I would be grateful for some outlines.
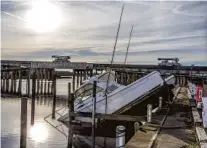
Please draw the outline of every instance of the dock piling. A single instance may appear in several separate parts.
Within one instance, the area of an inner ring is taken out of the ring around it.
[[[29,98],[30,96],[30,71],[31,70],[27,71],[27,94]]]
[[[5,92],[6,82],[5,76],[5,72],[3,72],[3,92]]]
[[[83,75],[83,71],[81,69],[80,74],[80,85],[82,85]]]
[[[37,95],[39,95],[40,85],[39,80],[40,82],[40,70],[38,68],[37,73]]]
[[[40,69],[40,80],[41,78],[40,85],[40,93],[42,96],[43,92],[43,69]]]
[[[11,87],[10,92],[13,93],[14,89],[13,91],[14,85],[14,74],[12,70],[11,75]]]
[[[17,74],[15,70],[14,75],[14,94],[16,94],[17,90],[16,92],[17,80],[16,82]]]
[[[163,109],[162,108],[162,102],[163,98],[161,97],[159,97],[159,110]]]
[[[70,89],[71,86],[69,82],[68,87],[68,96],[69,94],[68,99],[69,114],[69,121],[68,125],[69,123],[68,128],[68,143],[67,148],[72,148],[73,140],[73,135],[72,126],[72,122],[73,118],[71,114],[74,110],[73,101],[74,103],[74,94],[69,91],[71,88]]]
[[[6,93],[8,93],[9,89],[9,76],[7,71],[6,76]]]
[[[79,71],[78,69],[77,73],[76,86],[76,88],[78,88],[80,83],[79,82]]]
[[[22,71],[20,69],[19,74],[19,84],[18,89],[18,93],[21,97],[22,84]]]
[[[27,138],[26,140],[27,136],[27,99],[28,98],[24,97],[22,98],[21,99],[21,116],[20,123],[21,121],[20,126],[20,131],[21,129],[20,138],[20,148],[26,148],[26,144]]]
[[[36,88],[36,74],[34,71],[32,79],[32,96],[31,111],[31,125],[34,125],[35,111],[35,102]]]
[[[73,93],[75,90],[75,80],[76,70],[74,68],[73,73],[72,83],[73,85]]]
[[[48,73],[47,78],[47,86],[48,84],[47,89],[47,95],[49,95],[50,83],[50,70],[48,70],[48,71],[47,75]]]
[[[153,105],[149,104],[147,106],[147,122],[150,123],[151,123],[152,119],[152,106]]]
[[[55,119],[55,115],[56,103],[56,79],[55,70],[53,70],[53,75],[52,73],[53,79],[53,101],[52,114],[52,119]]]
[[[93,105],[92,120],[92,148],[95,148],[95,123],[96,109],[96,91],[97,81],[94,81],[93,86]]]
[[[47,83],[47,70],[45,68],[44,73],[44,95],[46,96]]]
[[[139,122],[135,122],[134,125],[134,133],[136,133],[139,129]]]

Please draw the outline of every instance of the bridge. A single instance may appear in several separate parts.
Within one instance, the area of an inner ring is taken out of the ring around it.
[[[40,69],[67,69],[84,70],[89,69],[99,71],[105,70],[109,67],[110,67],[115,71],[135,72],[148,72],[155,71],[155,70],[159,71],[163,74],[167,74],[169,73],[173,74],[190,75],[206,75],[207,73],[207,66],[187,66],[173,67],[167,66],[165,67],[157,65],[137,65],[129,64],[125,65],[121,64],[112,64],[114,65],[99,63],[101,64],[96,63],[78,62],[63,62],[35,61],[21,61],[5,60],[1,60],[1,66],[2,70],[12,70],[12,68],[21,68]]]

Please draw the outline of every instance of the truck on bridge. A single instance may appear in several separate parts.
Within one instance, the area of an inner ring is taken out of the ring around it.
[[[69,56],[62,56],[54,55],[51,57],[55,59],[54,60],[53,62],[70,62],[71,57]]]
[[[181,63],[180,65],[179,60],[178,58],[158,58],[158,66],[163,67],[181,67]]]

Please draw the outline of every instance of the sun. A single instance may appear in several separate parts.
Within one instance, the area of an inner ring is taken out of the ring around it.
[[[60,11],[57,6],[56,6],[48,1],[44,0],[39,0],[32,2],[32,8],[27,12],[25,17],[26,21],[26,27],[40,33],[49,32],[53,31],[58,27],[59,27],[62,21],[62,19]]]

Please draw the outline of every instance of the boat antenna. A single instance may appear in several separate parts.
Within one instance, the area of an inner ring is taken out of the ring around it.
[[[130,47],[131,38],[133,30],[133,24],[132,26],[129,38],[129,40],[126,52],[125,56],[124,65],[125,66],[128,55],[129,45]]]
[[[113,51],[112,56],[111,63],[110,64],[108,77],[105,91],[105,98],[106,96],[105,101],[105,114],[107,111],[107,91],[109,83],[110,76],[113,62],[116,49],[117,42],[119,34],[120,27],[122,18],[122,16],[124,8],[124,4],[123,4],[120,18],[117,32],[116,37],[116,38]]]

